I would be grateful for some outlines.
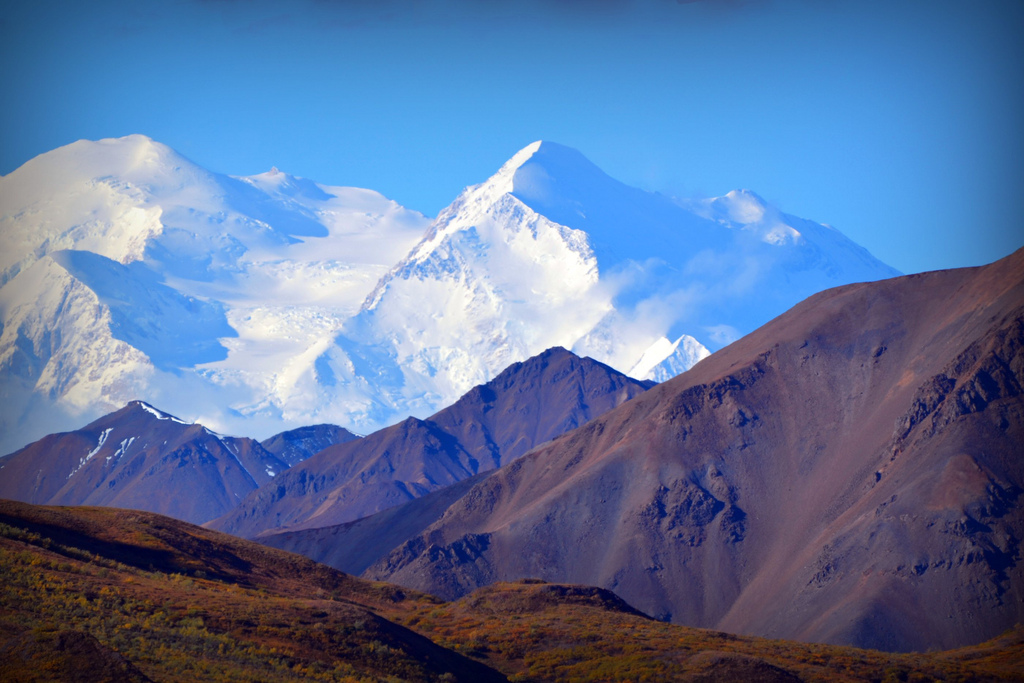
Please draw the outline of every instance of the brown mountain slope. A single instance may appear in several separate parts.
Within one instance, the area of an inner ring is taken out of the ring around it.
[[[829,290],[811,298],[685,373],[507,466],[467,492],[443,517],[365,574],[451,598],[492,582],[527,576],[607,587],[641,610],[680,623],[770,636],[902,650],[953,647],[990,638],[1024,619],[1024,565],[1021,560],[1024,420],[1024,249],[987,267],[923,274]]]
[[[233,508],[243,497],[288,468],[287,464],[261,447],[258,441],[218,435],[198,424],[188,424],[141,401],[134,401],[76,431],[50,435],[0,459],[0,497],[40,504],[113,506],[153,511],[195,523],[207,522]]]
[[[512,461],[533,447],[582,424],[646,390],[649,385],[630,378],[590,358],[580,358],[563,349],[553,348],[524,362],[514,364],[489,383],[474,388],[452,405],[425,420],[411,418],[355,441],[333,446],[292,468],[269,485],[247,497],[237,508],[209,525],[214,528],[247,538],[282,526],[290,529],[325,527],[359,519]]]

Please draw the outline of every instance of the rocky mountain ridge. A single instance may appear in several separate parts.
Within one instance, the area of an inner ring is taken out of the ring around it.
[[[523,362],[514,364],[488,383],[474,388],[452,405],[423,420],[411,418],[357,440],[331,446],[245,498],[236,508],[209,524],[213,528],[244,537],[254,537],[267,530],[323,527],[347,522],[378,512],[511,462],[534,447],[572,429],[646,391],[651,384],[638,382],[590,358],[579,358],[565,349],[553,348]]]

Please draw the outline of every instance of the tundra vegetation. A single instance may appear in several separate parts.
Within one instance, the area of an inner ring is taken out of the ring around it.
[[[358,681],[381,680],[440,681],[632,681],[744,679],[782,681],[959,681],[1024,680],[1024,628],[1019,627],[992,641],[954,651],[900,654],[741,636],[656,621],[638,613],[607,590],[527,580],[491,585],[452,603],[383,583],[355,579],[311,560],[153,514],[107,508],[46,508],[4,501],[0,505],[0,678],[6,681],[62,680],[72,671],[93,670],[98,680],[221,681]]]

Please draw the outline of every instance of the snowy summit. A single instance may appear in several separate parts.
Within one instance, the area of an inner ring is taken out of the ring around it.
[[[98,416],[139,397],[214,428],[260,436],[312,422],[333,422],[364,433],[412,414],[424,417],[505,368],[553,346],[562,346],[642,378],[665,380],[816,291],[836,285],[898,274],[832,228],[779,212],[748,190],[709,200],[680,201],[627,186],[609,177],[574,149],[538,141],[516,153],[493,177],[467,189],[432,221],[368,189],[326,186],[273,169],[257,176],[235,177],[209,172],[156,141],[136,135],[93,142],[81,141],[41,155],[0,180],[0,389],[9,408],[2,417],[3,453],[36,437]]]

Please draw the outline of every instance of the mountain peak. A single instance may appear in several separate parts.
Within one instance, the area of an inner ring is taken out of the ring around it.
[[[166,164],[173,166],[181,165],[180,156],[174,149],[143,134],[133,134],[117,138],[107,138],[96,141],[80,140],[62,149],[72,149],[91,158],[101,157],[109,159],[117,159],[127,164],[128,169],[135,170],[142,167]]]
[[[556,143],[545,141],[538,141],[520,151],[506,166],[518,160],[512,179],[512,193],[529,204],[533,202],[549,202],[558,195],[585,186],[615,182],[581,153],[575,149]],[[529,151],[529,156],[522,156]]]
[[[514,154],[502,167],[499,171],[499,173],[503,170],[509,169],[513,170],[518,168],[529,160],[546,143],[542,140],[537,140],[524,147]]]
[[[290,466],[251,439],[221,436],[198,424],[184,421],[136,399],[114,413],[107,414],[78,430],[50,435],[3,458],[4,477],[0,478],[0,498],[13,498],[37,504],[68,505],[94,505],[149,510],[199,524],[222,515],[245,496]],[[169,492],[185,492],[189,495],[165,495]]]
[[[335,196],[326,192],[315,182],[309,179],[291,174],[274,166],[268,171],[257,175],[239,177],[238,179],[261,190],[271,196],[277,195],[282,197],[295,198],[304,198],[316,201],[328,201]]]
[[[113,178],[140,186],[149,186],[175,182],[170,178],[182,170],[195,174],[205,172],[170,147],[141,134],[136,134],[117,138],[108,138],[95,141],[83,139],[38,155],[2,178],[3,183],[0,187],[0,200],[6,209],[50,199],[48,191],[55,187],[65,188],[87,186],[96,181]]]
[[[488,195],[499,196],[503,194],[512,192],[514,176],[523,165],[528,163],[531,159],[545,143],[539,140],[526,146],[518,151],[501,166],[498,171],[482,184],[470,187],[467,191],[483,190]]]
[[[538,140],[524,147],[514,154],[484,185],[494,187],[501,193],[511,193],[521,198],[536,194],[551,194],[537,186],[553,179],[569,178],[596,173],[604,176],[603,172],[576,149],[550,141]]]
[[[158,420],[166,420],[175,422],[184,425],[189,425],[194,424],[164,412],[145,402],[140,400],[133,400],[126,405],[126,410],[143,411]]]
[[[562,348],[554,346],[536,356],[511,365],[493,379],[466,392],[458,401],[425,419],[409,418],[359,439],[332,445],[280,476],[275,487],[258,490],[227,515],[211,524],[213,528],[252,537],[273,527],[314,528],[350,522],[500,466],[646,391],[648,386],[590,358],[581,358]]]
[[[580,152],[574,148],[553,141],[537,140],[521,149],[504,164],[502,168],[509,167],[518,168],[531,161],[550,162],[562,161],[592,165],[590,161]]]
[[[723,197],[712,200],[712,204],[717,213],[728,220],[743,225],[755,223],[763,219],[770,208],[768,202],[751,190],[745,189],[731,190]]]

